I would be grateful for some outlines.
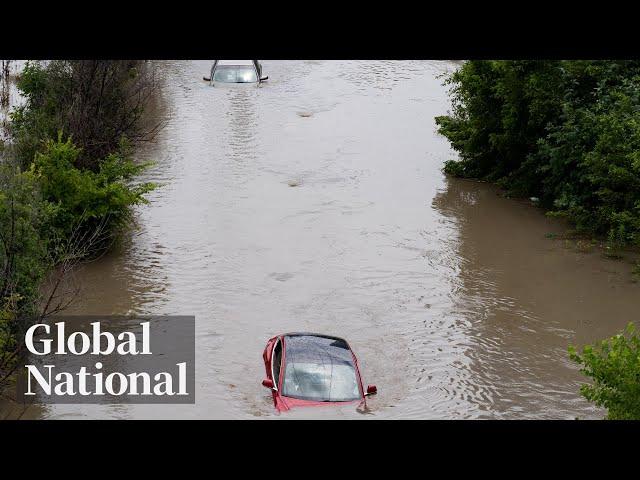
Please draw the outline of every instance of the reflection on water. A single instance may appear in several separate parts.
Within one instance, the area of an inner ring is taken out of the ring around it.
[[[472,416],[508,418],[565,418],[602,416],[576,395],[581,380],[567,358],[567,343],[585,343],[610,334],[633,318],[637,291],[629,281],[629,266],[604,260],[596,254],[588,255],[569,252],[556,243],[545,238],[545,234],[562,232],[562,225],[543,216],[533,207],[499,196],[495,188],[471,182],[450,180],[434,199],[434,207],[456,226],[454,252],[459,261],[458,284],[447,316],[464,339],[460,342],[461,354],[449,392],[472,403]]]
[[[263,63],[270,80],[261,87],[213,88],[200,79],[210,69],[211,61],[177,62],[159,64],[165,87],[153,115],[167,123],[156,139],[139,152],[142,159],[156,162],[144,178],[165,184],[150,195],[151,204],[136,210],[138,226],[116,251],[78,272],[84,291],[75,313],[121,314],[125,312],[196,315],[196,394],[195,406],[54,406],[37,415],[53,418],[229,418],[276,417],[268,391],[260,385],[265,370],[260,357],[267,338],[285,331],[315,331],[346,337],[360,359],[365,383],[376,383],[380,393],[369,401],[366,413],[352,408],[303,409],[285,414],[289,418],[568,418],[602,415],[578,398],[579,373],[566,359],[567,343],[583,343],[612,334],[634,316],[639,288],[629,282],[628,265],[569,250],[544,235],[562,229],[531,206],[501,197],[488,185],[445,179],[440,170],[444,160],[454,156],[445,139],[435,134],[434,116],[446,113],[449,102],[440,75],[458,65],[446,62],[268,62]]]

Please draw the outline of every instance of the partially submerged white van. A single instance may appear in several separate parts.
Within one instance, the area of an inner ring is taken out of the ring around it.
[[[260,83],[267,80],[269,76],[264,76],[262,72],[262,66],[258,60],[216,60],[211,69],[210,77],[203,77],[203,80],[208,81],[213,86],[217,83]]]

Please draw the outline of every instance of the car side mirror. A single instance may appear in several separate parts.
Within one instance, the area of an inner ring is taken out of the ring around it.
[[[378,394],[377,393],[377,387],[374,385],[368,385],[366,396]]]
[[[208,82],[209,81],[211,80],[211,77],[209,77],[203,76],[203,80]]]
[[[260,81],[262,81],[260,82],[268,80],[269,77],[267,76],[262,76],[264,77],[260,77]]]
[[[262,381],[262,385],[267,388],[272,389],[274,389],[274,382],[270,379],[265,379]]]

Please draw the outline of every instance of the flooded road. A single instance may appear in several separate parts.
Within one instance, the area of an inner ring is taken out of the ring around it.
[[[455,157],[446,140],[435,133],[434,116],[446,113],[450,105],[440,75],[458,67],[452,62],[263,61],[269,80],[263,87],[213,88],[201,81],[212,61],[164,62],[159,67],[165,86],[154,115],[167,123],[156,139],[140,152],[141,159],[156,161],[144,179],[163,183],[136,212],[138,225],[117,250],[77,272],[83,291],[73,313],[100,314],[146,313],[196,315],[196,404],[191,406],[125,405],[116,406],[66,405],[46,406],[31,415],[52,418],[237,418],[276,417],[268,390],[261,386],[264,371],[261,356],[267,338],[285,331],[312,331],[347,337],[360,360],[365,383],[377,384],[379,393],[369,401],[370,415],[364,416],[354,408],[298,410],[281,416],[291,418],[601,418],[604,413],[579,398],[580,375],[567,358],[567,344],[593,341],[620,330],[637,312],[640,287],[631,282],[629,263],[607,260],[597,252],[582,252],[547,235],[564,231],[564,226],[526,203],[504,198],[490,185],[445,178],[440,170],[444,161]]]

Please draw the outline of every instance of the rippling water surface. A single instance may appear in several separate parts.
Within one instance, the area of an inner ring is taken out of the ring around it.
[[[630,282],[629,265],[578,251],[546,236],[564,228],[526,203],[503,198],[485,184],[446,179],[440,170],[444,161],[455,157],[446,140],[435,133],[434,116],[447,113],[449,106],[441,75],[458,67],[454,62],[264,61],[264,69],[271,79],[260,88],[241,86],[214,88],[201,81],[212,61],[160,63],[164,89],[154,106],[153,117],[166,123],[156,140],[143,148],[139,157],[156,161],[146,178],[163,184],[137,212],[137,229],[112,253],[77,273],[84,292],[75,313],[119,314],[133,313],[196,315],[197,402],[195,406],[53,406],[33,414],[51,418],[251,418],[276,416],[267,390],[260,385],[264,371],[261,356],[267,338],[285,331],[316,331],[347,337],[360,359],[365,382],[377,384],[380,394],[371,400],[369,416],[376,418],[594,418],[603,416],[577,395],[581,377],[566,357],[567,344],[592,341],[619,330],[638,310],[638,286]],[[351,407],[292,411],[285,418],[367,418]]]

